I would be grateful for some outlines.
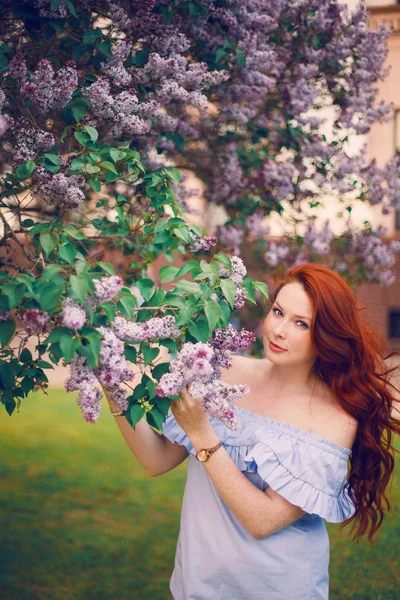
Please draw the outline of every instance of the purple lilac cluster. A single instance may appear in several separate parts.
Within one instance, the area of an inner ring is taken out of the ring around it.
[[[213,237],[203,236],[192,234],[192,240],[189,244],[189,249],[193,252],[208,251],[218,243],[218,237]]]
[[[14,119],[9,115],[5,114],[1,114],[6,101],[6,96],[3,90],[0,87],[0,136],[3,136],[11,126],[14,122]]]
[[[122,383],[133,379],[134,373],[132,368],[124,356],[124,345],[122,341],[118,339],[112,330],[106,327],[99,327],[97,330],[101,333],[102,337],[100,350],[98,367],[94,370],[94,373],[101,384],[108,388],[114,389]]]
[[[85,310],[72,300],[69,298],[65,298],[62,303],[62,324],[66,327],[77,330],[81,329],[84,325],[86,321],[87,316]]]
[[[0,311],[0,322],[9,320],[11,317],[11,312],[9,311]]]
[[[96,423],[98,419],[101,407],[100,400],[102,397],[102,392],[96,387],[97,379],[89,367],[85,358],[75,354],[70,363],[70,377],[65,381],[64,385],[67,392],[79,391],[77,403],[81,410],[86,421],[92,423]]]
[[[53,174],[43,167],[36,167],[33,178],[34,184],[32,192],[34,196],[39,196],[49,204],[57,206],[62,209],[67,210],[76,209],[82,204],[85,199],[85,195],[81,188],[85,183],[84,177],[76,175],[67,176],[61,173]]]
[[[111,276],[93,280],[95,288],[95,295],[98,301],[102,303],[112,300],[121,290],[124,284],[122,278],[118,276]]]
[[[236,287],[236,290],[234,304],[234,308],[237,309],[243,307],[245,303],[245,289],[242,284],[243,280],[247,273],[247,270],[241,258],[237,256],[231,257],[232,271],[224,267],[221,268],[220,273],[220,278],[228,278],[232,280]]]
[[[49,321],[49,315],[45,312],[38,309],[29,309],[24,311],[22,315],[22,319],[25,329],[26,333],[29,335],[38,335],[46,333],[48,329]]]
[[[209,415],[224,422],[228,428],[235,429],[237,425],[235,414],[231,405],[232,399],[241,397],[249,391],[246,386],[232,386],[220,381],[221,373],[220,368],[229,368],[232,363],[228,352],[236,352],[246,350],[255,340],[255,335],[245,330],[238,331],[230,324],[227,329],[217,329],[208,343],[185,343],[170,364],[170,372],[162,376],[157,387],[157,394],[163,397],[178,395],[187,385],[191,395],[202,399],[203,408]]]
[[[47,113],[53,110],[59,110],[65,107],[71,99],[73,93],[78,85],[78,74],[75,65],[72,61],[55,73],[51,63],[46,59],[42,59],[38,64],[37,70],[32,73],[30,81],[23,83],[20,90],[23,97],[29,99],[38,111],[42,113]],[[14,74],[21,75],[24,69],[21,63],[23,59],[19,59],[19,66],[14,68]]]
[[[135,322],[129,321],[122,317],[116,317],[114,321],[114,332],[117,337],[122,340],[139,342],[144,341],[148,341],[156,339],[173,339],[178,338],[181,334],[180,330],[176,327],[175,318],[171,315],[167,315],[163,317],[155,317],[143,322]]]

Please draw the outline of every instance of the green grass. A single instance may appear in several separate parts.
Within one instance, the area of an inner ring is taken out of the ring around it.
[[[34,394],[24,401],[20,411],[10,418],[3,409],[0,424],[1,445],[0,456],[1,491],[0,498],[0,599],[5,600],[165,600],[171,598],[168,585],[173,564],[186,466],[182,465],[171,473],[155,479],[148,477],[131,454],[109,412],[103,409],[98,423],[94,426],[84,423],[73,396],[58,389],[51,389],[48,396]],[[399,519],[388,516],[374,547],[365,542],[354,544],[339,526],[329,526],[331,541],[331,600],[400,600],[400,534]],[[400,485],[398,476],[393,484],[392,499],[395,512],[400,500]]]

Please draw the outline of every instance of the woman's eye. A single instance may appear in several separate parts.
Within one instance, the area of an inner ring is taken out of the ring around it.
[[[304,329],[308,328],[308,326],[305,322],[301,321],[299,321],[296,323],[300,324],[301,328],[305,328]]]
[[[274,313],[277,314],[281,315],[282,314],[280,310],[276,307],[274,307],[273,310]]]

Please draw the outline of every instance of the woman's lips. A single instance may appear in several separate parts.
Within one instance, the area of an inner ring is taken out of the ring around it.
[[[283,349],[269,341],[269,346],[272,351],[277,353],[281,353],[286,351],[287,350]]]

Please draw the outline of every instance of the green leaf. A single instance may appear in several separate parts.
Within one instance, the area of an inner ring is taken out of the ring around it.
[[[26,161],[17,167],[16,171],[16,175],[18,179],[18,180],[22,181],[28,179],[26,178],[30,177],[34,170],[36,165],[34,161],[30,160]]]
[[[23,363],[32,361],[32,355],[29,349],[28,348],[24,348],[20,355],[20,361]]]
[[[195,260],[191,260],[193,261],[189,261],[182,266],[179,270],[176,276],[177,277],[183,276],[190,272],[191,272],[195,269],[199,269],[199,262]]]
[[[16,327],[16,323],[12,320],[5,321],[0,321],[0,342],[2,347],[5,348],[12,338],[14,334]]]
[[[78,132],[74,132],[74,136],[77,141],[83,146],[85,147],[88,141],[89,143],[90,139],[90,135],[83,131],[76,131]]]
[[[219,304],[221,311],[220,323],[222,327],[227,327],[230,321],[231,311],[228,303],[227,303],[223,301]]]
[[[267,286],[264,282],[258,281],[254,281],[254,289],[256,289],[261,295],[265,301],[267,300],[269,295]]]
[[[85,116],[86,116],[88,109],[88,107],[86,103],[82,101],[82,99],[77,98],[69,104],[70,109],[71,108],[75,121],[78,122]],[[76,138],[75,134],[79,132],[75,132],[74,135]]]
[[[56,248],[59,242],[59,236],[57,233],[46,230],[42,230],[39,237],[41,245],[47,257],[55,248]]]
[[[96,44],[96,48],[103,54],[108,58],[112,58],[112,51],[111,49],[112,45],[110,40],[108,40],[104,42],[97,42]]]
[[[43,155],[46,158],[54,165],[59,167],[60,165],[60,163],[59,156],[55,154],[47,153]]]
[[[84,302],[87,292],[88,294],[89,288],[88,283],[86,277],[83,275],[77,275],[79,276],[72,275],[70,278],[70,282],[71,288],[73,292],[74,297],[78,299],[82,303]]]
[[[84,129],[88,134],[89,135],[91,140],[93,141],[97,141],[98,137],[98,131],[93,127],[85,124]]]
[[[196,294],[201,294],[202,291],[200,285],[197,283],[184,280],[180,280],[176,285],[175,290],[181,293]]]
[[[112,263],[108,262],[98,262],[97,265],[98,266],[111,275],[116,275],[115,269]]]
[[[93,370],[94,369],[96,368],[98,363],[98,359],[90,345],[80,345],[77,351],[79,355],[83,356],[87,360],[89,368]]]
[[[150,425],[159,431],[161,431],[164,420],[164,416],[158,409],[154,408],[151,411],[146,413],[146,419],[149,424]]]
[[[175,168],[168,168],[167,170],[167,174],[172,181],[177,185],[180,181],[181,179],[181,175],[179,169]]]
[[[212,300],[204,301],[204,309],[211,333],[215,328],[219,321],[221,314],[221,310],[219,305],[216,301]]]
[[[50,264],[52,265],[49,265],[44,269],[40,278],[40,281],[48,281],[54,278],[56,274],[60,271],[62,267],[60,265],[54,264]]]
[[[70,13],[71,14],[76,17],[77,15],[75,8],[71,0],[64,0],[65,5],[67,6]]]
[[[127,319],[132,319],[134,312],[134,310],[137,306],[137,302],[134,296],[123,295],[118,302],[117,307]]]
[[[86,239],[85,235],[80,232],[76,227],[72,225],[67,225],[64,229],[65,232],[71,237],[78,240],[82,240]]]
[[[254,280],[250,278],[245,278],[243,281],[243,286],[246,290],[247,294],[247,298],[253,303],[256,304],[256,302],[254,292]]]
[[[189,333],[197,340],[203,342],[207,342],[211,335],[208,324],[208,322],[204,319],[199,318],[197,321],[190,321],[188,327]]]
[[[214,255],[213,260],[216,260],[225,266],[227,269],[232,270],[232,264],[230,258],[226,255],[222,253],[218,253]]]
[[[8,298],[8,306],[7,310],[15,308],[20,302],[25,293],[25,286],[23,283],[16,285],[10,282],[8,282],[2,285],[1,290]]]
[[[144,345],[143,348],[143,352],[144,362],[145,366],[147,366],[158,356],[160,351],[159,348],[155,348],[148,345]]]
[[[124,355],[128,361],[129,361],[134,364],[136,364],[137,360],[137,352],[135,348],[131,346],[127,345],[126,344],[124,351]]]
[[[114,162],[117,162],[124,159],[126,156],[125,152],[120,150],[116,148],[111,148],[109,152],[111,157]]]
[[[117,175],[119,175],[119,174],[114,165],[114,164],[108,161],[101,161],[103,162],[99,163],[99,166]]]
[[[61,351],[62,351],[65,362],[69,363],[78,349],[81,343],[79,336],[74,337],[72,333],[67,333],[69,334],[64,334],[61,338],[59,342]]]
[[[182,327],[182,326],[187,324],[188,322],[194,315],[198,310],[197,304],[186,300],[186,304],[176,320],[176,323],[177,327]]]
[[[86,31],[83,37],[83,43],[88,44],[94,42],[98,39],[102,37],[102,32],[100,28],[97,28]]]
[[[24,377],[24,378],[21,382],[21,388],[25,394],[25,395],[29,395],[27,394],[34,389],[35,385],[35,380],[29,377]]]
[[[244,68],[246,67],[246,58],[245,53],[241,50],[237,49],[236,51],[236,55],[238,60],[239,65]]]
[[[58,252],[59,256],[64,260],[70,265],[72,265],[73,264],[76,257],[77,252],[75,248],[70,242],[67,243],[59,247]]]
[[[87,180],[88,185],[95,191],[98,192],[102,191],[101,190],[101,183],[98,175]]]
[[[176,278],[177,274],[178,272],[179,274],[180,269],[174,266],[164,266],[159,270],[159,275],[160,281],[164,283],[167,282],[171,281]]]
[[[48,345],[48,343],[52,343],[59,342],[61,338],[62,337],[66,334],[71,334],[72,332],[73,331],[68,328],[59,326],[61,327],[54,327],[45,341]]]
[[[152,377],[158,380],[165,374],[169,372],[169,367],[170,363],[166,362],[158,364],[156,367],[154,367],[151,372]]]
[[[130,410],[130,416],[132,423],[132,427],[136,427],[134,426],[141,420],[145,413],[145,410],[143,406],[139,404],[135,404]]]
[[[37,298],[39,302],[40,306],[43,311],[48,311],[52,310],[56,306],[59,301],[62,291],[62,289],[53,282],[50,282],[40,287],[39,297]]]
[[[228,301],[231,307],[233,308],[235,299],[236,291],[236,286],[234,282],[230,279],[221,279],[219,283],[223,294]]]
[[[24,219],[22,222],[22,226],[27,228],[31,227],[36,223],[33,220],[28,218],[29,219]]]
[[[55,12],[61,5],[63,1],[64,0],[51,0],[50,4],[50,8],[51,12]]]

